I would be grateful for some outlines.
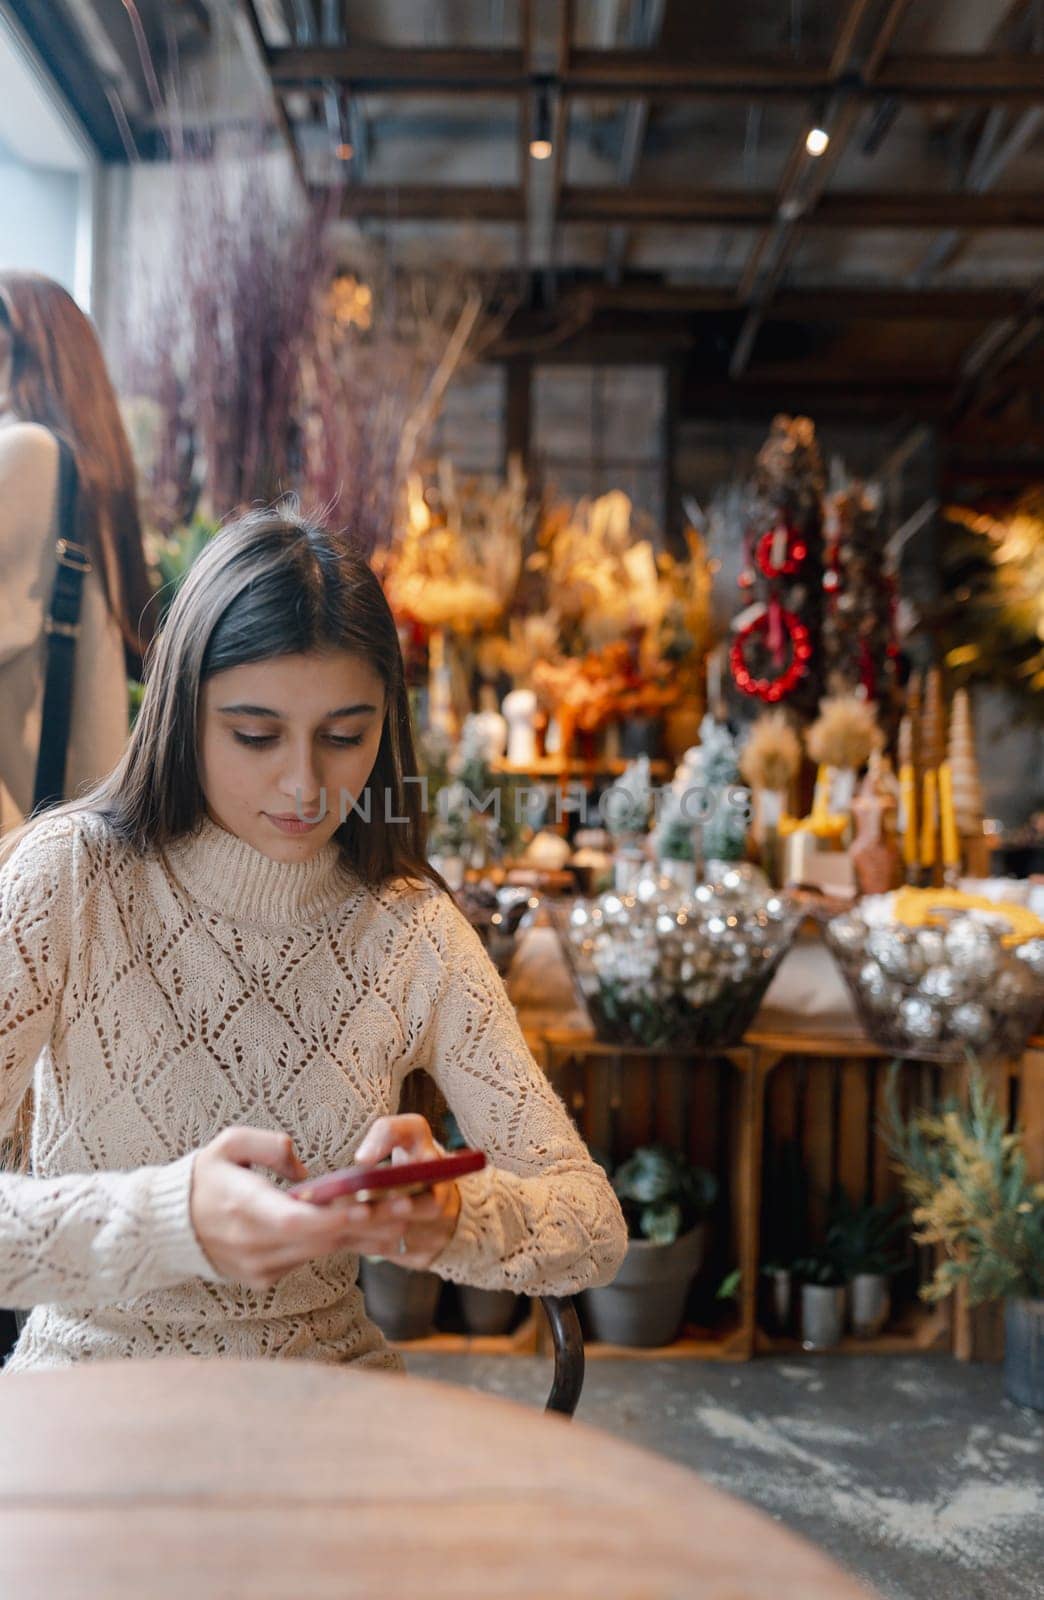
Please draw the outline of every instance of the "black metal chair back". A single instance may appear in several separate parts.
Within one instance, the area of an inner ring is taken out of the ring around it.
[[[541,1299],[552,1334],[554,1361],[554,1373],[552,1387],[544,1411],[558,1413],[569,1417],[573,1416],[580,1398],[585,1374],[585,1359],[583,1339],[575,1303],[571,1297],[549,1297]]]

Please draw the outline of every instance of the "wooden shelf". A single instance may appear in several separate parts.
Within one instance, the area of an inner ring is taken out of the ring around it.
[[[623,1358],[641,1361],[656,1360],[693,1359],[712,1361],[743,1362],[749,1359],[746,1336],[742,1328],[735,1326],[717,1335],[707,1330],[685,1333],[669,1345],[652,1347],[623,1346],[595,1341],[585,1341],[585,1356],[590,1360],[610,1358]]]
[[[743,1361],[749,1358],[746,1339],[742,1329],[734,1325],[717,1333],[711,1330],[687,1327],[682,1337],[665,1346],[649,1347],[621,1346],[585,1338],[585,1356],[588,1361],[615,1357],[639,1360],[688,1359]],[[499,1336],[483,1336],[451,1332],[436,1332],[415,1341],[389,1341],[392,1347],[407,1356],[411,1353],[437,1353],[459,1355],[521,1355],[550,1354],[550,1344],[534,1308],[511,1334]]]
[[[403,1341],[388,1341],[391,1347],[406,1355],[419,1352],[470,1355],[506,1355],[537,1354],[539,1344],[539,1328],[535,1311],[531,1308],[515,1330],[503,1335],[480,1335],[452,1332],[435,1332],[417,1340]]]
[[[557,777],[571,777],[592,778],[602,776],[621,776],[631,763],[622,759],[583,760],[574,758],[565,763],[557,756],[537,757],[532,763],[518,765],[499,758],[492,763],[492,771],[502,776]],[[668,776],[672,770],[670,763],[661,759],[652,759],[650,763],[650,775],[663,777]]]
[[[932,1311],[918,1310],[892,1324],[880,1335],[872,1339],[861,1339],[847,1334],[838,1345],[822,1351],[806,1351],[798,1337],[772,1335],[758,1326],[755,1335],[755,1354],[798,1356],[821,1354],[838,1355],[905,1355],[922,1353],[934,1349],[949,1349],[951,1333],[950,1317],[945,1307],[939,1307]]]
[[[875,1065],[891,1055],[859,1035],[750,1030],[741,1046],[707,1054],[727,1058],[735,1070],[738,1115],[733,1190],[742,1284],[738,1305],[739,1321],[723,1330],[687,1326],[682,1337],[665,1347],[641,1349],[587,1341],[586,1354],[589,1362],[614,1357],[638,1361],[684,1359],[742,1362],[754,1355],[797,1357],[806,1354],[798,1338],[775,1336],[757,1323],[755,1302],[761,1256],[760,1225],[766,1091],[787,1057],[818,1058],[822,1067],[835,1069],[823,1079],[828,1086],[836,1075],[881,1070]],[[643,1066],[660,1075],[673,1056],[685,1069],[681,1076],[686,1082],[707,1058],[705,1052],[665,1051],[602,1043],[586,1034],[566,1029],[543,1029],[540,1040],[545,1066],[552,1078],[579,1062],[584,1074],[576,1081],[589,1102],[604,1072],[612,1075],[602,1088],[612,1115],[616,1097],[637,1081]],[[830,1355],[909,1355],[950,1348],[960,1357],[987,1352],[970,1336],[975,1320],[959,1302],[955,1307],[915,1304],[901,1312],[881,1337],[867,1341],[847,1335]],[[448,1332],[396,1346],[406,1352],[421,1350],[470,1354],[550,1354],[548,1331],[535,1305],[512,1333],[497,1338]],[[1044,1177],[1044,1039],[1034,1039],[1024,1059],[1003,1070],[1019,1073],[1019,1110],[1033,1131],[1027,1147],[1031,1173]],[[663,1104],[673,1106],[669,1093]]]

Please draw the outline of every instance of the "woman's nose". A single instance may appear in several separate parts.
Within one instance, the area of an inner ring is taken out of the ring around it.
[[[321,763],[313,746],[309,744],[292,751],[283,772],[280,786],[284,793],[297,800],[303,809],[309,813],[315,810],[322,785]]]

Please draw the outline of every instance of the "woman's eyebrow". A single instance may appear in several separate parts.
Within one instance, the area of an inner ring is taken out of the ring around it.
[[[273,709],[254,705],[240,703],[217,708],[221,713],[267,717],[284,721],[283,713]],[[368,702],[359,704],[339,707],[324,714],[323,720],[327,720],[376,711],[378,707]]]

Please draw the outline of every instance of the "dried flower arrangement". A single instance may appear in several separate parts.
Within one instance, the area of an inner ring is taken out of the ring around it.
[[[347,527],[366,553],[393,541],[409,476],[419,458],[451,378],[501,326],[506,308],[488,305],[466,272],[440,269],[410,276],[393,270],[385,257],[371,256],[357,272],[345,272],[330,224],[336,199],[302,201],[288,185],[285,169],[265,153],[264,130],[255,127],[200,159],[182,139],[174,163],[173,225],[147,237],[128,282],[120,375],[138,455],[147,525],[160,538],[169,538],[198,515],[215,523],[240,506],[293,492],[325,519]]]
[[[830,768],[857,771],[865,765],[872,751],[880,746],[881,738],[873,707],[869,702],[855,695],[840,695],[821,700],[818,718],[807,731],[806,744],[810,757],[820,765]]]
[[[1029,1180],[1021,1135],[1010,1131],[979,1069],[972,1071],[967,1105],[949,1102],[936,1114],[921,1113],[908,1120],[899,1112],[896,1068],[890,1078],[886,1136],[904,1187],[914,1206],[915,1242],[942,1247],[946,1256],[920,1293],[931,1302],[947,1297],[961,1282],[966,1283],[970,1305],[1008,1297],[1044,1298],[1044,1184]]]
[[[635,510],[625,493],[614,491],[593,500],[582,500],[565,515],[561,508],[545,520],[538,536],[538,548],[526,564],[531,572],[544,573],[549,591],[566,630],[575,629],[581,643],[595,649],[626,637],[636,629],[656,629],[662,620],[667,598],[661,587],[653,543],[654,531],[650,519]]]
[[[491,629],[505,612],[515,590],[521,567],[524,544],[535,515],[519,460],[511,460],[506,482],[459,478],[448,460],[439,461],[436,481],[426,489],[419,474],[411,474],[408,483],[408,505],[404,528],[391,546],[376,553],[375,562],[396,615],[410,618],[430,628],[442,628],[467,636]]]
[[[753,724],[740,756],[739,770],[752,789],[773,792],[785,792],[800,772],[802,757],[801,743],[783,711],[776,710],[761,715]]]

